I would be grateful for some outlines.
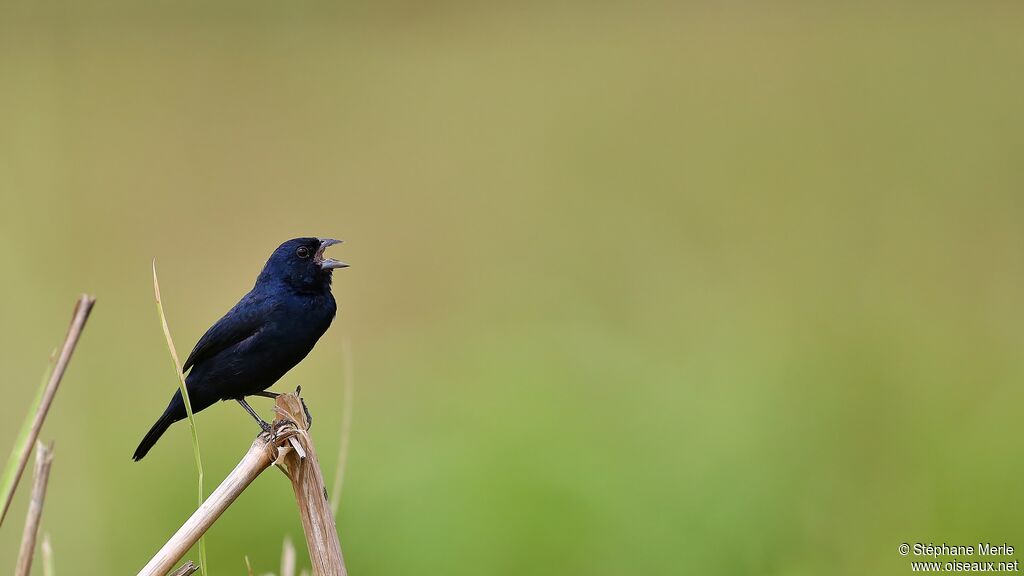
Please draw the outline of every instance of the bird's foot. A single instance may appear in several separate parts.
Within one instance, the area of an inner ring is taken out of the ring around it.
[[[306,429],[308,430],[311,428],[313,421],[311,414],[303,398],[299,397],[305,415],[306,421]]]
[[[309,410],[303,398],[299,396],[300,401],[306,418],[306,430],[310,429],[312,425],[313,419]],[[261,426],[265,432],[270,432],[272,427],[253,413],[248,405],[243,403],[243,407],[246,407],[250,414],[259,421]],[[250,395],[275,399],[282,394],[269,391],[259,391]],[[301,386],[297,386],[295,393],[298,396],[301,392]]]
[[[313,419],[307,405],[304,400],[301,396],[301,385],[297,385],[295,392],[299,399],[303,409],[306,420],[306,429],[309,430],[312,425]]]
[[[273,435],[273,426],[269,423],[261,419],[260,418],[259,425],[263,432],[268,434]]]
[[[236,400],[252,417],[259,425],[264,432],[272,435],[273,431],[272,425],[268,423],[258,416],[258,415],[249,405],[243,397],[240,398],[236,398]]]

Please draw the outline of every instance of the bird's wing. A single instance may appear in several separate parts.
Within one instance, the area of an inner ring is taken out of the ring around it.
[[[265,321],[268,312],[266,299],[252,293],[249,293],[202,336],[186,360],[183,366],[183,371],[187,371],[194,365],[255,334],[261,327]]]

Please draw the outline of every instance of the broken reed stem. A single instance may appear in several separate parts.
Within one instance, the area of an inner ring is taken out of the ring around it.
[[[308,432],[308,425],[300,398],[295,394],[281,394],[276,400],[275,409],[280,417],[275,422],[275,429],[281,421],[294,423],[288,445],[282,449],[278,462],[283,467],[291,481],[302,522],[314,576],[347,576],[333,513],[326,496],[324,481],[312,440]]]
[[[165,576],[209,528],[256,477],[272,464],[276,456],[276,451],[267,436],[261,433],[253,443],[241,461],[224,480],[139,573],[139,576]]]
[[[190,560],[183,565],[178,569],[169,576],[190,576],[196,572],[200,568]]]
[[[18,459],[13,475],[4,479],[5,483],[0,492],[0,498],[3,498],[2,509],[0,513],[0,525],[2,525],[10,506],[16,488],[27,464],[32,447],[37,442],[40,431],[82,332],[83,328],[96,301],[92,296],[82,294],[76,303],[71,322],[58,358],[42,396],[26,438],[23,444],[12,449],[11,459]]]
[[[309,434],[301,401],[296,393],[278,395],[275,406],[279,416],[274,422],[272,436],[265,433],[259,435],[236,467],[138,574],[142,576],[165,576],[259,474],[276,462],[285,469],[292,483],[301,516],[315,576],[346,576],[334,520],[324,494],[323,480]]]
[[[45,532],[41,544],[43,576],[54,576],[55,572],[54,566],[52,546],[49,532]]]
[[[29,576],[31,569],[37,539],[40,527],[40,523],[50,470],[53,458],[52,442],[48,447],[37,441],[36,446],[36,456],[34,472],[34,483],[24,528],[20,550],[15,572],[15,576]]]
[[[283,542],[280,576],[295,576],[296,560],[296,551],[294,546],[291,541],[290,537],[286,536]]]

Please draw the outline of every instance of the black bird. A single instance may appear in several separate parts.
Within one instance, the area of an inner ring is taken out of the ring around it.
[[[220,400],[237,400],[266,430],[269,425],[257,416],[244,398],[251,395],[276,396],[265,391],[306,356],[329,327],[336,313],[336,302],[331,293],[332,271],[349,265],[323,256],[325,249],[341,241],[309,237],[289,240],[278,247],[267,261],[254,286],[228,313],[211,327],[198,342],[183,366],[192,410],[196,414]],[[144,457],[170,425],[187,417],[180,390],[175,393],[165,411],[142,440],[132,457],[136,462]]]

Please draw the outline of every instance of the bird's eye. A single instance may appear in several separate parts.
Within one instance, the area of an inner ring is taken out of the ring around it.
[[[300,258],[304,259],[310,256],[310,249],[304,246],[300,246],[296,251],[296,255]]]

